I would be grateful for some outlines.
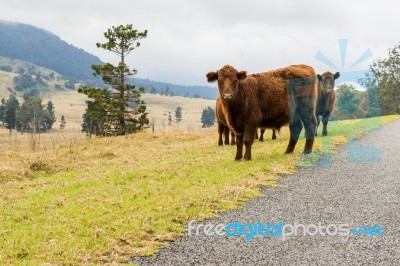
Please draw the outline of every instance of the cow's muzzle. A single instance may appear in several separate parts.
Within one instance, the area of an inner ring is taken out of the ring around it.
[[[222,95],[224,99],[232,99],[232,93],[225,93]]]

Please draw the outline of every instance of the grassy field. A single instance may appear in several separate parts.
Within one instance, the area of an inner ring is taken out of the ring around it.
[[[317,138],[316,148],[320,150],[312,156],[300,156],[304,140],[300,141],[294,155],[283,155],[288,141],[288,129],[284,128],[276,141],[270,140],[269,131],[267,141],[263,143],[255,141],[252,161],[234,161],[235,147],[228,146],[218,147],[215,129],[189,133],[174,129],[155,134],[145,133],[121,137],[90,139],[85,141],[40,148],[34,151],[29,147],[3,149],[0,158],[0,206],[0,265],[39,265],[43,263],[62,264],[107,264],[123,261],[133,256],[150,255],[173,239],[185,232],[185,224],[192,219],[200,220],[215,216],[219,212],[240,207],[245,200],[260,195],[260,186],[276,186],[280,175],[292,173],[298,165],[309,166],[319,153],[332,153],[333,147],[330,143],[322,150],[321,139],[330,140],[332,144],[344,143],[351,138],[399,118],[398,116],[329,123],[329,129],[332,138]]]
[[[215,107],[215,100],[187,98],[178,96],[172,97],[148,94],[143,94],[142,98],[147,104],[148,119],[155,118],[155,130],[159,132],[168,128],[177,126],[175,119],[175,110],[179,105],[182,109],[182,120],[178,127],[186,131],[197,131],[202,126],[200,121],[202,110],[210,106],[213,108]],[[85,110],[86,106],[85,100],[87,99],[86,95],[81,94],[76,91],[66,90],[59,91],[54,89],[55,84],[64,84],[65,80],[61,79],[54,79],[56,80],[46,81],[48,88],[41,92],[41,96],[44,104],[51,100],[55,106],[55,114],[57,118],[56,127],[57,129],[61,116],[64,115],[67,123],[65,128],[71,131],[76,131],[80,130],[82,121],[82,116]],[[5,58],[0,56],[0,66],[12,66],[14,72],[10,72],[0,71],[0,98],[8,98],[10,94],[7,88],[14,88],[13,78],[17,76],[15,72],[20,68],[28,69],[29,67],[34,66],[36,70],[41,72],[47,75],[54,72],[56,77],[60,77],[60,75],[52,70],[35,65],[21,60]],[[168,126],[168,113],[171,112],[173,121],[172,126]],[[22,95],[18,95],[18,99],[22,102]]]
[[[210,106],[213,108],[215,107],[215,100],[188,98],[178,96],[172,97],[148,94],[143,94],[142,98],[147,104],[148,119],[155,118],[155,130],[159,132],[166,129],[177,126],[175,119],[175,110],[179,105],[182,109],[182,120],[178,127],[186,131],[198,131],[201,127],[201,118],[202,110]],[[55,80],[51,81],[47,81],[49,89],[40,93],[44,104],[51,100],[55,106],[55,113],[57,120],[55,126],[58,128],[61,116],[64,115],[66,122],[66,129],[77,131],[81,129],[82,117],[86,108],[85,100],[87,99],[86,95],[81,94],[76,91],[66,90],[58,91],[53,89],[55,83],[64,84],[64,80]],[[13,78],[18,74],[0,71],[0,98],[8,98],[10,93],[7,90],[8,87],[14,87]],[[168,113],[171,112],[173,121],[172,126],[168,126]],[[22,96],[17,96],[18,100],[22,102]]]
[[[202,110],[210,106],[213,108],[215,107],[215,100],[188,98],[178,96],[172,97],[148,94],[143,94],[142,99],[144,99],[147,105],[148,119],[155,118],[155,130],[159,132],[166,129],[176,127],[177,125],[175,121],[175,110],[179,105],[182,109],[182,120],[178,127],[187,132],[198,131],[202,125],[200,121],[202,112]],[[42,94],[43,103],[47,103],[49,100],[53,102],[55,106],[55,114],[57,118],[55,125],[56,129],[58,127],[61,115],[64,115],[67,123],[65,128],[70,130],[79,131],[82,123],[82,116],[85,110],[86,106],[85,100],[87,99],[86,95],[81,94],[76,91],[60,91],[62,92],[50,91],[52,92]],[[171,112],[173,121],[172,126],[168,126],[168,112]],[[5,80],[0,77],[0,81]]]
[[[169,127],[168,124],[168,112],[171,112],[172,118],[173,120],[172,127],[176,127],[175,116],[175,110],[179,105],[182,109],[182,120],[179,125],[182,130],[190,132],[198,131],[201,127],[201,118],[202,110],[208,107],[215,108],[215,100],[202,99],[198,98],[187,98],[179,96],[172,97],[148,94],[143,94],[142,98],[144,99],[147,105],[147,110],[149,113],[148,118],[154,117],[156,120],[155,126],[156,124],[155,130],[159,132]]]

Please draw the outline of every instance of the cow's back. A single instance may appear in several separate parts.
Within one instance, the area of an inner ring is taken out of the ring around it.
[[[280,128],[284,125],[288,124],[290,119],[288,107],[287,81],[291,79],[307,78],[308,77],[314,78],[317,75],[312,67],[305,65],[292,65],[287,67],[274,70],[251,75],[253,77],[258,80],[258,92],[259,106],[262,113],[262,119],[260,126]],[[318,90],[316,86],[314,90]]]

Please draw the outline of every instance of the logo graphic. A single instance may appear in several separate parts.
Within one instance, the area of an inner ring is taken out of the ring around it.
[[[337,71],[341,71],[341,75],[337,82],[339,84],[348,82],[356,83],[360,86],[363,86],[358,83],[358,79],[363,78],[365,73],[369,72],[369,69],[365,69],[356,71],[352,70],[355,67],[366,61],[368,59],[373,55],[371,49],[368,49],[361,54],[356,61],[351,64],[350,67],[346,68],[346,61],[348,41],[347,39],[339,39],[338,42],[340,54],[341,62],[341,70],[335,65],[320,51],[317,52],[315,58],[326,65],[331,69]]]
[[[316,236],[331,237],[336,236],[349,237],[349,235],[375,237],[383,236],[383,228],[379,225],[375,225],[369,226],[363,225],[351,228],[349,224],[323,224],[320,222],[316,224],[302,224],[296,222],[292,224],[279,221],[276,223],[263,223],[259,221],[256,223],[240,223],[237,221],[228,224],[198,223],[194,220],[191,220],[188,224],[188,236],[196,235],[197,236],[203,234],[207,236],[228,236],[232,237],[236,236],[240,237],[244,237],[246,241],[250,241],[255,237],[279,237],[284,241],[290,237],[303,236],[307,236],[311,237]]]

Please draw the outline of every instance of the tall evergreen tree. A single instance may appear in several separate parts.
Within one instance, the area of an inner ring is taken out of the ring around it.
[[[215,122],[216,115],[214,109],[213,109],[210,107],[203,109],[201,119],[203,129],[204,128],[213,126]]]
[[[172,120],[173,122],[171,112],[169,112],[168,119],[168,126],[171,126],[172,124]]]
[[[137,73],[137,70],[129,68],[125,62],[126,56],[132,52],[136,48],[140,46],[139,40],[147,37],[147,30],[140,32],[130,24],[110,28],[103,34],[107,40],[105,43],[96,43],[97,47],[110,51],[117,55],[121,61],[117,66],[107,63],[104,65],[91,65],[95,76],[101,76],[103,81],[113,89],[107,102],[93,100],[91,104],[98,104],[105,113],[106,118],[103,125],[114,135],[122,135],[136,132],[149,125],[149,121],[147,117],[145,102],[140,98],[144,88],[137,88],[132,84],[127,84],[127,78],[132,76]],[[93,99],[90,95],[98,93],[99,89],[86,87],[78,91],[87,95]],[[88,110],[87,115],[92,119],[92,111]],[[92,106],[91,109],[98,109],[100,108]],[[130,108],[132,102],[135,108]],[[89,110],[89,101],[87,101],[88,105]],[[99,131],[104,133],[104,130]]]
[[[38,97],[28,97],[22,104],[19,109],[17,113],[17,130],[23,133],[26,132],[34,132],[38,133],[41,132],[45,132],[49,130],[46,120],[47,122],[50,118],[50,113],[46,110],[45,105],[42,105],[42,99]]]
[[[3,97],[1,100],[0,111],[0,122],[2,122],[4,118],[5,109],[6,105],[6,101]]]
[[[179,126],[180,121],[181,123],[182,117],[182,108],[178,106],[175,111],[175,118],[178,125]]]
[[[63,130],[64,129],[66,125],[66,121],[64,115],[62,115],[60,121],[60,129]]]
[[[83,116],[82,131],[83,132],[90,136],[93,134],[97,136],[104,136],[112,134],[110,125],[109,120],[109,115],[108,110],[109,106],[112,106],[112,101],[111,94],[110,90],[105,89],[85,88],[78,90],[87,95],[91,100],[86,100],[87,106],[86,111]]]
[[[5,100],[5,105],[3,119],[3,123],[7,129],[9,129],[11,134],[12,130],[16,128],[17,122],[17,112],[19,108],[19,103],[15,96],[14,95],[10,95],[8,100],[6,102]]]
[[[46,115],[45,123],[48,130],[51,129],[56,120],[55,112],[55,108],[53,103],[50,101],[49,100],[46,106],[46,109],[48,113],[47,117]]]

